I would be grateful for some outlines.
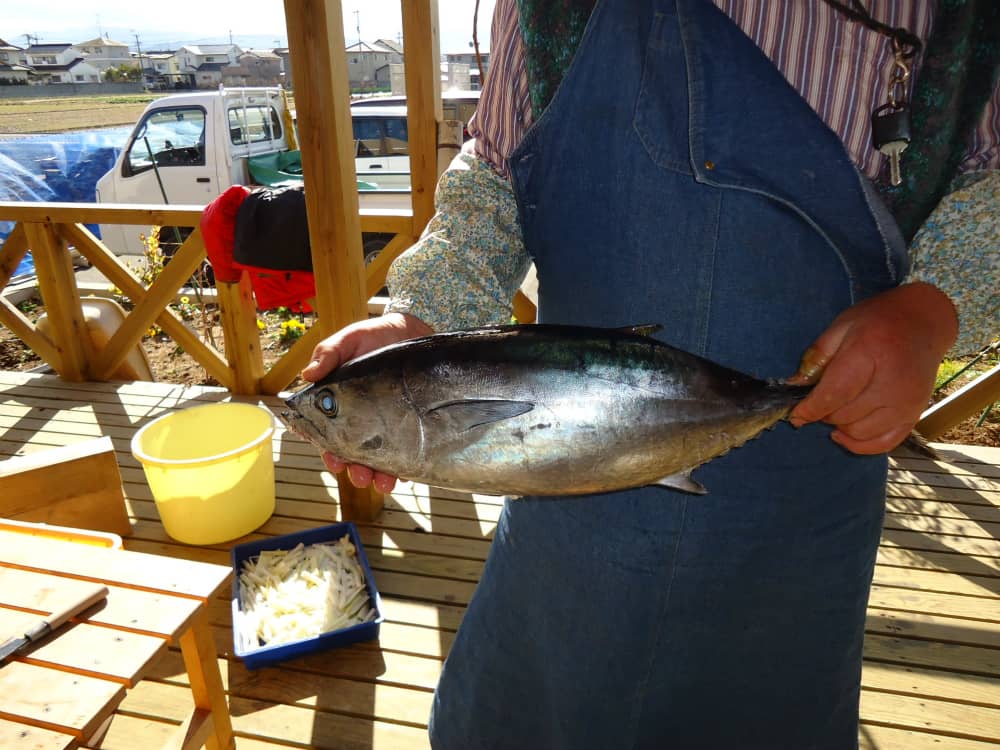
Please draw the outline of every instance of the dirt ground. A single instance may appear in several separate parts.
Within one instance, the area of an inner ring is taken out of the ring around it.
[[[156,97],[149,94],[75,97],[40,99],[20,99],[0,98],[0,133],[13,135],[60,132],[84,130],[135,124],[146,105]]]
[[[159,330],[150,330],[142,341],[142,346],[156,381],[192,385],[219,385],[196,360]],[[261,329],[261,349],[266,368],[281,358],[297,337],[293,334],[301,325],[303,330],[311,324],[312,314],[301,315],[282,311],[258,312],[258,324]],[[0,370],[29,371],[45,367],[45,363],[8,329],[0,325]],[[208,311],[209,321],[203,321],[197,312],[187,323],[198,332],[203,340],[207,340],[205,333],[210,327],[215,348],[223,350],[223,334],[215,313]],[[35,321],[44,313],[44,308],[38,300],[30,300],[18,305],[30,320]],[[297,380],[288,387],[293,389],[301,385],[302,381]],[[292,334],[284,332],[290,326]]]
[[[155,377],[159,381],[188,384],[218,385],[195,360],[161,332],[144,337],[143,346]],[[292,314],[285,311],[269,311],[258,314],[264,360],[266,367],[279,359],[292,342],[287,329],[307,328],[312,323],[312,316]],[[979,423],[980,415],[974,416],[937,438],[939,442],[1000,447],[1000,404]],[[45,364],[5,327],[0,327],[0,369],[25,371],[40,367]],[[1000,354],[995,350],[934,396],[934,401],[940,400],[1000,362]],[[36,300],[21,304],[21,309],[30,319],[36,319],[44,310]],[[202,331],[205,327],[196,311],[190,323],[197,330]],[[216,344],[221,348],[222,336],[220,327],[213,324],[212,329]],[[950,364],[952,370],[967,362],[968,358]],[[303,384],[299,379],[288,387],[291,391]]]

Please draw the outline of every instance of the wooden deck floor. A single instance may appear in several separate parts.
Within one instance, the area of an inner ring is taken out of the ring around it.
[[[895,460],[888,497],[888,512],[869,610],[862,708],[861,747],[885,750],[984,750],[1000,743],[1000,450],[947,445],[942,463],[908,458]],[[221,591],[210,611],[239,750],[273,750],[290,747],[427,749],[426,721],[438,672],[478,577],[501,505],[497,499],[454,494],[405,484],[389,498],[379,522],[359,527],[384,603],[386,618],[379,641],[337,650],[251,673],[232,655],[228,591]],[[172,542],[163,532],[141,469],[129,452],[129,441],[137,426],[167,410],[225,398],[223,390],[154,384],[66,384],[51,376],[0,372],[0,459],[108,434],[114,442],[134,525],[127,549],[227,564],[229,546],[189,547]],[[278,503],[275,515],[254,537],[292,532],[339,520],[335,486],[312,448],[292,436],[280,433],[275,440]],[[154,675],[128,694],[101,746],[123,750],[157,745],[186,710],[188,696],[180,652],[174,648],[163,659]]]

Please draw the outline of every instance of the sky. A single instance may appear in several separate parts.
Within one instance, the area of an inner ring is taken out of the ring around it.
[[[160,2],[137,2],[133,0],[99,0],[93,5],[75,0],[30,0],[26,2],[5,2],[0,19],[0,38],[21,47],[27,46],[26,34],[37,35],[39,43],[82,42],[106,33],[114,40],[127,43],[135,50],[136,37],[144,50],[176,48],[184,44],[228,42],[231,36],[234,43],[244,47],[282,47],[288,44],[284,20],[284,4],[279,0],[164,0]],[[358,41],[358,25],[363,40],[369,42],[379,38],[396,39],[401,35],[401,0],[341,0],[345,24],[345,39],[348,45]],[[470,51],[475,0],[438,0],[441,52]],[[480,50],[488,50],[490,21],[495,0],[480,0],[478,31]]]

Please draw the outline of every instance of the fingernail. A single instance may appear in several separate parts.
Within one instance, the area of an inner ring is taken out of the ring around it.
[[[806,350],[801,359],[798,371],[794,377],[788,380],[797,379],[798,383],[811,383],[818,377],[827,363],[827,358],[815,348],[811,347]]]

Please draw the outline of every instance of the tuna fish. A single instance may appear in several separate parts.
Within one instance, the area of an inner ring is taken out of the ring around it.
[[[659,327],[608,329],[545,325],[491,327],[439,334],[391,345],[351,361],[289,398],[281,419],[293,431],[340,458],[402,478],[439,487],[486,494],[555,496],[599,493],[655,484],[701,494],[706,490],[689,476],[693,468],[751,439],[786,416],[810,388],[760,380],[667,345],[646,335]]]

